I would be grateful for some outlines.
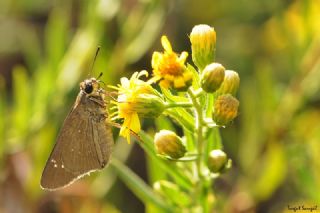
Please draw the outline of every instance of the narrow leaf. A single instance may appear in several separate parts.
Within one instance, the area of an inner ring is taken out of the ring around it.
[[[119,161],[114,158],[113,158],[111,162],[110,163],[110,167],[116,172],[119,177],[135,195],[145,203],[151,203],[155,206],[167,212],[168,212],[172,211],[168,204],[165,203],[159,196],[155,194],[151,188],[139,177],[127,167]]]

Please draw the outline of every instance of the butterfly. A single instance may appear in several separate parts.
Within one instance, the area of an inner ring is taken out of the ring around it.
[[[67,186],[84,176],[94,171],[103,169],[109,161],[113,145],[113,137],[110,125],[106,123],[106,112],[107,106],[105,102],[105,93],[104,89],[100,87],[100,81],[94,78],[89,78],[80,83],[80,91],[73,107],[66,118],[61,129],[55,145],[47,161],[41,177],[40,185],[43,189],[50,190],[56,190]]]

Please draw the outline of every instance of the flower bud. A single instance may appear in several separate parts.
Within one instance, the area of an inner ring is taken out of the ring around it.
[[[238,89],[240,83],[240,79],[238,73],[234,71],[230,70],[226,70],[225,73],[224,79],[220,87],[217,91],[217,94],[228,94],[235,95]]]
[[[165,108],[165,104],[162,98],[159,97],[154,95],[145,94],[141,94],[136,98],[137,104],[136,110],[138,114],[142,117],[158,117],[163,112]]]
[[[216,37],[216,33],[213,27],[207,26],[209,25],[205,25],[201,24],[203,25],[198,25],[194,26],[190,35],[190,38],[192,50],[192,57],[193,61],[197,67],[201,70],[205,68],[205,66],[213,62],[214,60],[215,55]]]
[[[225,69],[221,64],[217,63],[212,63],[208,65],[207,65],[203,71],[201,78],[201,86],[203,90],[209,93],[213,93],[214,92],[219,88],[224,79],[225,73]]]
[[[123,109],[128,109],[125,111],[132,111],[136,112],[142,117],[158,117],[165,109],[165,105],[164,100],[160,97],[156,95],[152,94],[142,93],[143,94],[139,94],[131,100],[128,100],[125,94],[121,95],[118,96],[118,105]]]
[[[174,132],[167,130],[162,130],[156,134],[154,138],[154,142],[156,153],[161,155],[168,156],[173,159],[177,159],[183,157],[186,152],[186,149],[182,142],[181,138],[174,133]]]
[[[227,163],[228,159],[227,160],[227,155],[221,150],[212,150],[209,154],[208,163],[208,167],[211,172],[216,173],[217,173],[223,170]]]
[[[218,125],[225,125],[227,124],[234,119],[237,115],[237,113],[239,105],[239,101],[231,95],[230,94],[227,94],[223,95],[217,97],[219,98],[216,99],[214,104],[213,119]]]

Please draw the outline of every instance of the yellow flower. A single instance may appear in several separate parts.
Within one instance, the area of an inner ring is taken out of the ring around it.
[[[157,81],[160,80],[160,86],[166,88],[170,88],[168,87],[174,88],[178,90],[184,90],[188,88],[191,84],[192,80],[192,72],[188,71],[185,65],[185,62],[188,56],[188,52],[182,52],[179,57],[172,49],[172,47],[167,37],[162,35],[161,42],[165,52],[162,53],[158,52],[154,52],[152,58],[152,65],[154,76],[153,80]]]
[[[138,78],[143,76],[147,76],[149,74],[145,71],[140,72],[136,72],[132,75],[130,79],[124,77],[120,79],[121,85],[120,83],[117,87],[113,86],[109,86],[112,88],[118,90],[118,96],[117,101],[111,102],[116,106],[112,109],[116,110],[111,116],[113,120],[118,119],[122,119],[124,120],[120,130],[120,135],[126,138],[129,144],[130,142],[130,132],[132,131],[136,133],[140,131],[141,127],[140,123],[139,116],[152,117],[158,116],[162,113],[165,108],[164,102],[160,94],[155,90],[151,87],[150,82],[146,82]]]

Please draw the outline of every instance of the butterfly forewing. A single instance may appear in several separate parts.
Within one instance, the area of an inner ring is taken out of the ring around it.
[[[63,126],[54,148],[47,162],[41,178],[41,185],[43,189],[54,190],[66,186],[84,175],[96,170],[102,169],[108,161],[112,150],[113,140],[111,128],[105,124],[105,107],[102,96],[88,96],[81,91],[78,96],[76,103],[64,122]]]

